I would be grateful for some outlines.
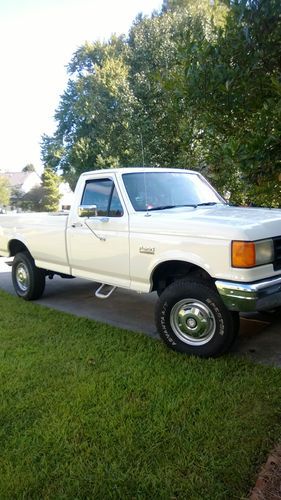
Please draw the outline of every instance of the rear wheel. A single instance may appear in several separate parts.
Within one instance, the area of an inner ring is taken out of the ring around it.
[[[44,271],[40,269],[35,266],[34,260],[28,252],[19,252],[15,257],[12,266],[12,279],[15,291],[16,291],[17,295],[25,300],[35,300],[41,297],[44,291],[45,285],[45,275]]]
[[[239,314],[231,313],[224,305],[219,296],[216,292],[210,285],[184,279],[172,283],[160,296],[156,309],[156,323],[160,336],[169,347],[180,352],[197,355],[203,357],[215,357],[221,355],[229,349],[235,339],[239,329]]]

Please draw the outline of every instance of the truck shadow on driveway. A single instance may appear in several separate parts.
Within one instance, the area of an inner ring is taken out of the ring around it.
[[[138,332],[144,333],[155,338],[159,338],[154,325],[154,308],[157,297],[156,293],[148,294],[142,294],[118,288],[108,300],[97,299],[94,294],[99,285],[82,279],[64,280],[56,276],[53,280],[46,280],[46,287],[43,297],[36,303],[52,308]],[[244,355],[256,362],[273,365],[281,367],[281,312],[273,315],[256,313],[241,315],[241,322],[239,335],[231,351],[231,355]],[[0,261],[0,288],[14,295],[10,269],[7,265]]]

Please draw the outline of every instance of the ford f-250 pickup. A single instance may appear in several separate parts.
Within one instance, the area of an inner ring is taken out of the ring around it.
[[[224,200],[199,173],[187,170],[154,168],[128,168],[95,171],[82,174],[77,184],[74,201],[69,215],[37,214],[0,215],[0,256],[13,256],[12,277],[15,290],[18,296],[26,300],[38,299],[44,291],[46,277],[58,274],[64,277],[76,276],[102,283],[95,295],[107,299],[117,286],[147,293],[155,290],[159,296],[155,314],[157,329],[168,346],[175,350],[204,357],[221,355],[229,349],[239,329],[239,311],[269,310],[281,306],[281,210],[275,209],[230,207]]]

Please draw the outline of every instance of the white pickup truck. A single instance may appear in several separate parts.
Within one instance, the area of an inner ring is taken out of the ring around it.
[[[75,199],[69,215],[34,214],[0,215],[0,256],[13,256],[12,277],[16,293],[25,300],[38,299],[44,291],[46,277],[56,274],[66,277],[77,276],[102,283],[96,296],[106,299],[117,286],[147,293],[155,290],[159,296],[155,314],[157,328],[163,340],[174,350],[204,357],[220,355],[229,349],[239,329],[239,311],[269,310],[281,306],[281,211],[274,209],[244,208],[230,207],[199,173],[186,170],[154,168],[129,168],[94,171],[82,174],[76,187]]]

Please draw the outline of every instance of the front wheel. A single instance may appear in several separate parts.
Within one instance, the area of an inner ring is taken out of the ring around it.
[[[37,299],[41,297],[44,291],[45,285],[45,276],[44,271],[39,268],[35,266],[34,260],[28,252],[19,252],[14,258],[12,266],[12,279],[15,291],[16,291],[17,295],[25,300],[33,300]]]
[[[202,357],[216,357],[222,354],[228,350],[234,341],[239,328],[239,316],[230,312],[224,305],[216,291],[207,284],[191,281],[184,279],[172,283],[161,295],[155,310],[156,325],[160,336],[169,347],[179,352],[196,355]]]

